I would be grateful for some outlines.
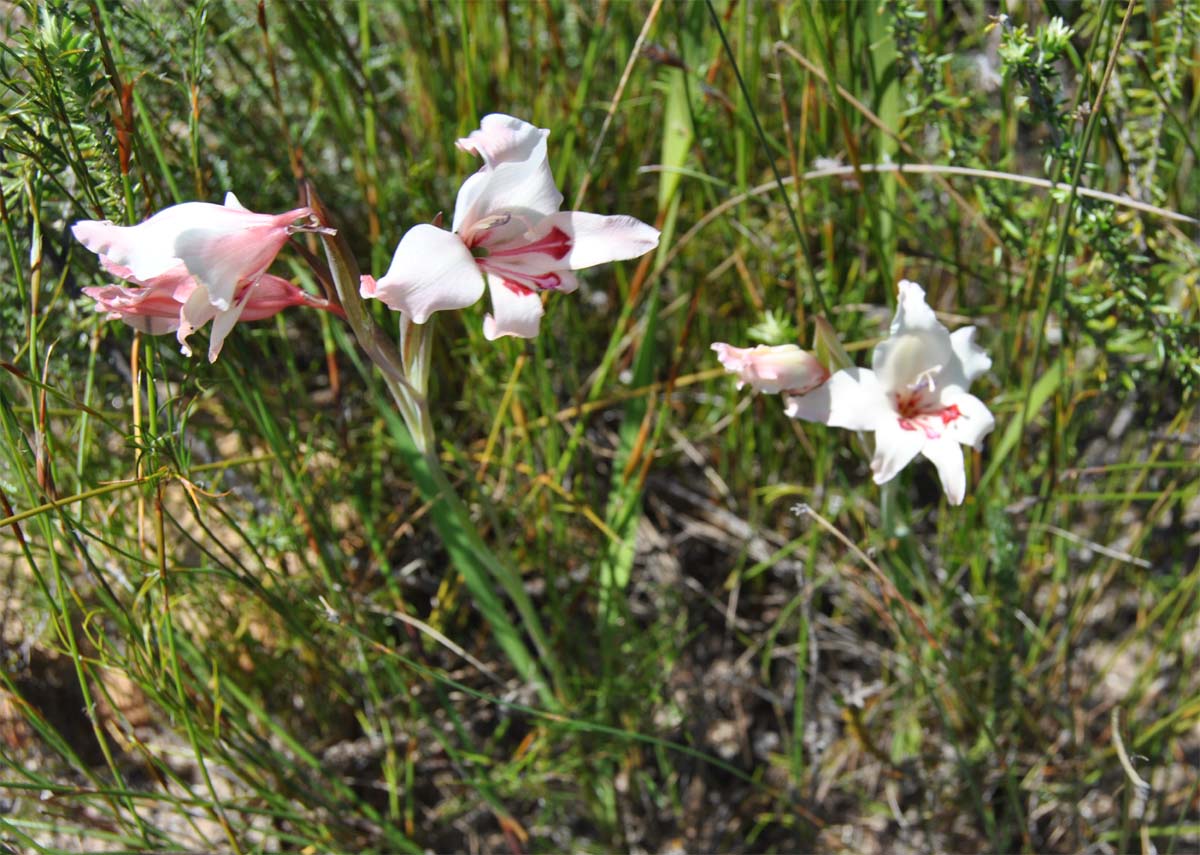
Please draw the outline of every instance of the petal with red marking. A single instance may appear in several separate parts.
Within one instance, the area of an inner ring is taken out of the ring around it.
[[[504,336],[532,338],[537,335],[544,309],[541,298],[537,291],[512,284],[498,277],[488,275],[488,284],[492,302],[493,313],[484,317],[484,335],[489,341]]]
[[[538,224],[537,234],[546,234],[555,228],[561,229],[570,239],[569,251],[564,258],[565,266],[576,270],[614,261],[637,258],[657,247],[660,235],[658,230],[630,216],[620,215],[609,216],[575,211],[553,213]]]
[[[946,435],[963,444],[978,448],[982,445],[983,438],[994,429],[995,423],[994,417],[983,402],[973,395],[956,390],[942,395],[941,403],[945,406],[955,406],[958,410],[958,417],[948,425],[949,430]]]

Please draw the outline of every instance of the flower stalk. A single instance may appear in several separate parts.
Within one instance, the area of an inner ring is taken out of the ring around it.
[[[331,279],[347,320],[360,346],[382,375],[408,431],[397,433],[398,446],[424,500],[431,505],[430,516],[454,565],[518,674],[538,692],[541,703],[553,710],[563,707],[543,672],[543,666],[558,687],[565,685],[561,670],[519,573],[487,547],[439,462],[426,398],[433,325],[414,324],[406,314],[401,316],[399,350],[368,312],[360,292],[360,272],[345,240],[340,234],[321,234],[321,238],[329,266]],[[513,603],[539,655],[533,656],[495,591],[493,582],[497,583]],[[308,202],[323,224],[331,221],[311,185],[307,187]]]

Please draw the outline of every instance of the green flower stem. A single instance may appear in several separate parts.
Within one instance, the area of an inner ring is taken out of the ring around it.
[[[424,394],[427,384],[432,328],[401,319],[401,352],[372,319],[359,293],[359,270],[343,237],[336,235],[321,235],[332,280],[349,323],[361,347],[381,373],[408,430],[395,432],[398,448],[416,482],[422,498],[430,504],[430,517],[453,563],[510,662],[523,679],[537,689],[541,702],[553,711],[563,707],[542,672],[544,666],[559,687],[566,685],[550,644],[519,573],[487,547],[472,520],[468,508],[456,494],[437,457],[432,424]],[[533,656],[493,588],[496,582],[513,603],[540,657]],[[309,203],[323,223],[330,222],[317,197],[310,189]]]

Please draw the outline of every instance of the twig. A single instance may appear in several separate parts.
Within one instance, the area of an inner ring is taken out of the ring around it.
[[[1067,530],[1048,524],[1034,523],[1033,528],[1040,528],[1065,539],[1111,558],[1133,564],[1144,569],[1150,569],[1153,565],[1148,561],[1126,552],[1107,547],[1079,536]]]
[[[1149,837],[1149,830],[1143,821],[1145,809],[1151,790],[1150,784],[1143,779],[1134,768],[1128,756],[1120,733],[1119,706],[1114,706],[1111,711],[1110,724],[1113,744],[1122,767],[1134,788],[1134,798],[1131,810],[1133,817],[1138,823],[1143,855],[1153,855],[1157,851]]]
[[[371,607],[369,611],[375,614],[400,621],[427,635],[446,648],[466,661],[495,683],[504,687],[504,681],[493,671],[483,663],[429,624],[415,617],[400,612]]]
[[[810,517],[856,555],[873,573],[879,582],[885,599],[900,603],[932,648],[939,651],[941,646],[933,636],[924,620],[901,594],[892,581],[872,559],[855,543],[808,504],[801,503],[794,506],[793,510],[797,515]]]
[[[588,161],[573,207],[579,209],[589,185],[592,171],[602,146],[635,64],[640,55],[645,42],[662,6],[663,0],[655,0],[636,40],[608,108]]]

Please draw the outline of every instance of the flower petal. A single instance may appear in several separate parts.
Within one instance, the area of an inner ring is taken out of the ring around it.
[[[165,334],[178,328],[181,308],[197,286],[183,265],[177,263],[172,269],[145,282],[130,277],[138,287],[107,286],[100,288],[83,288],[84,293],[96,300],[99,309],[107,311],[109,319],[120,319],[134,328],[151,335]],[[112,263],[102,256],[102,263],[107,270],[117,275],[130,272],[126,269]]]
[[[554,182],[543,144],[539,159],[520,162],[504,162],[494,169],[483,168],[467,179],[460,188],[456,201],[452,229],[466,239],[475,225],[492,217],[510,214],[521,214],[535,218],[557,212],[564,198]]]
[[[192,223],[175,235],[173,251],[199,283],[207,288],[210,299],[220,311],[230,307],[241,283],[257,281],[270,265],[289,237],[288,227],[306,213],[308,209],[299,209],[278,215],[264,215],[217,206],[208,206],[224,213]]]
[[[990,369],[992,362],[990,358],[982,348],[974,342],[975,326],[967,326],[957,330],[950,335],[952,350],[958,361],[958,368],[961,372],[965,381],[963,385],[964,389],[977,378]]]
[[[949,502],[953,505],[961,505],[965,496],[966,482],[963,452],[959,444],[945,436],[940,439],[926,442],[920,452],[936,466],[941,484]]]
[[[711,346],[723,368],[727,371],[738,375],[737,384],[737,389],[742,389],[750,379],[745,376],[749,370],[748,357],[754,348],[739,348],[723,342],[714,342]]]
[[[220,311],[213,305],[205,288],[197,287],[181,307],[179,318],[180,322],[177,330],[176,337],[182,353],[187,356],[192,356],[192,351],[187,341],[191,334],[214,318]]]
[[[924,434],[921,430],[907,430],[901,427],[897,418],[880,424],[875,434],[876,450],[871,465],[875,483],[882,484],[888,482],[913,459],[928,442]]]
[[[896,414],[890,400],[881,387],[874,373],[868,369],[850,368],[837,372],[826,382],[803,396],[787,396],[785,411],[791,417],[852,430],[877,430],[881,425],[895,422]]]
[[[539,146],[543,148],[550,132],[507,114],[494,113],[483,116],[479,128],[466,137],[456,141],[457,147],[466,152],[476,154],[483,159],[487,168],[493,168],[502,162],[525,161],[535,157]]]
[[[133,288],[112,285],[101,287],[86,287],[81,290],[95,301],[97,310],[106,312],[109,319],[119,319],[135,329],[151,335],[160,335],[176,330],[179,325],[179,316],[182,303],[175,298],[171,289]]]
[[[107,221],[79,221],[72,226],[72,234],[87,248],[112,264],[128,270],[129,275],[139,280],[146,281],[165,272],[179,263],[174,250],[175,236],[198,218],[203,218],[211,214],[210,209],[224,210],[220,206],[203,203],[185,203],[167,208],[142,223],[132,226],[119,226]]]
[[[488,282],[494,313],[484,317],[484,337],[491,341],[503,336],[514,336],[524,338],[536,337],[544,310],[539,292],[506,281],[498,277],[489,275]]]
[[[225,196],[224,205],[227,208],[250,213],[248,209],[244,206],[232,191],[228,191]]]
[[[954,357],[948,330],[941,324],[925,301],[925,294],[922,288],[914,282],[903,280],[898,285],[897,309],[890,327],[890,336],[875,347],[872,359],[872,366],[884,388],[890,392],[905,391],[928,379],[931,373],[940,375],[952,362]]]
[[[956,406],[960,416],[949,424],[946,436],[952,437],[957,442],[977,448],[981,447],[983,438],[994,429],[995,420],[985,404],[978,397],[956,390],[942,395],[942,403],[946,406]]]
[[[907,332],[940,330],[946,333],[946,328],[937,319],[935,314],[926,302],[924,289],[918,284],[909,280],[902,280],[898,283],[897,310],[890,327],[890,335],[899,335]]]
[[[546,140],[550,132],[505,114],[490,114],[482,119],[480,129],[456,142],[460,149],[480,155],[484,160],[484,166],[464,182],[457,196],[451,229],[467,239],[474,224],[494,216],[509,213],[544,215],[559,211],[563,198],[554,181],[548,160]]]
[[[364,276],[361,291],[362,296],[379,299],[394,310],[405,312],[417,323],[424,323],[433,312],[461,308],[475,303],[482,295],[484,287],[483,277],[471,253],[457,235],[428,224],[421,224],[410,229],[399,242],[388,272],[377,281]]]
[[[218,312],[214,318],[210,330],[210,341],[208,355],[209,362],[213,363],[217,359],[222,348],[224,341],[243,314],[248,299],[248,295],[237,301],[227,310]]]
[[[577,270],[608,262],[640,257],[658,246],[660,234],[658,230],[630,216],[620,215],[609,216],[573,211],[553,213],[538,223],[537,233],[544,234],[555,228],[561,229],[570,238],[570,248],[563,261],[570,269]]]
[[[261,277],[258,282],[248,288],[241,317],[242,321],[256,321],[271,317],[289,307],[303,305],[311,306],[315,308],[328,308],[328,301],[309,294],[284,278],[268,274]]]
[[[883,388],[892,393],[904,392],[924,383],[940,385],[945,381],[953,386],[954,374],[945,375],[945,371],[955,360],[948,333],[944,328],[939,331],[919,330],[894,334],[879,343],[873,351],[872,366]]]

